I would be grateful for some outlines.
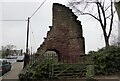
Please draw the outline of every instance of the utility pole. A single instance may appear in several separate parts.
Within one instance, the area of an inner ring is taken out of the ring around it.
[[[24,62],[24,68],[29,62],[29,58],[30,60],[28,50],[28,46],[29,34],[29,26],[30,18],[28,17],[27,30],[27,35],[26,46],[26,50]]]

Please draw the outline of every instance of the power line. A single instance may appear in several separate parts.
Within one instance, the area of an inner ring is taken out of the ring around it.
[[[31,19],[42,6],[46,1],[46,0],[43,1],[43,2],[37,9],[29,18]],[[0,20],[1,21],[28,21],[26,20]]]
[[[46,0],[43,1],[43,2],[37,9],[30,17],[30,20],[36,13],[42,6],[46,1]]]

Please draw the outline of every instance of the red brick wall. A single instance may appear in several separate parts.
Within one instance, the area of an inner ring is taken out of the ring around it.
[[[71,9],[70,10],[67,6],[66,8],[65,6],[60,4],[54,3],[53,6],[53,14],[52,27],[50,27],[50,31],[48,31],[47,36],[47,37],[44,41],[42,45],[38,48],[38,52],[40,53],[44,53],[45,51],[54,49],[58,51],[59,61],[65,61],[71,63],[78,63],[80,60],[80,55],[83,55],[85,52],[84,38],[82,34],[82,27],[81,22],[77,20],[77,16],[75,16]]]

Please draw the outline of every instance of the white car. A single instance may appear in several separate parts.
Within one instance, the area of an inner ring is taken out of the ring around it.
[[[19,57],[15,56],[8,56],[7,59],[17,59]]]
[[[23,62],[24,60],[24,56],[18,56],[17,61],[18,62]]]

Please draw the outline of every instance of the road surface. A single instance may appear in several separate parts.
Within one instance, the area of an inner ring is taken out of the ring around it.
[[[21,70],[22,70],[23,66],[23,62],[16,62],[14,63],[13,64],[11,69],[12,70],[8,72],[2,76],[2,81],[18,81],[18,75]]]

